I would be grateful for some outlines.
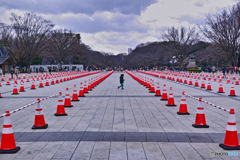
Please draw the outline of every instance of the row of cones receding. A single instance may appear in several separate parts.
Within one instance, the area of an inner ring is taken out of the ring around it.
[[[240,146],[239,144],[237,130],[236,125],[235,114],[234,109],[231,109],[228,121],[225,137],[224,143],[223,144],[219,144],[220,147],[227,150],[240,150]],[[195,121],[195,123],[191,125],[196,128],[209,128],[209,125],[206,124],[206,120],[204,111],[204,107],[202,105],[202,98],[199,98],[199,99],[196,116]],[[173,94],[172,91],[169,95],[169,99],[167,96],[166,89],[166,85],[164,85],[164,87],[162,95],[161,94],[160,89],[157,88],[155,97],[156,96],[162,96],[162,99],[160,100],[167,100],[168,102],[166,106],[176,106],[174,100]],[[181,104],[180,102],[179,112],[177,112],[177,114],[182,115],[188,115],[191,113],[188,113],[186,100],[184,91],[183,93],[182,91]],[[149,86],[134,75],[130,72],[126,72],[129,74],[135,79],[141,83],[147,86]],[[150,87],[150,92],[153,91]],[[172,88],[169,89],[172,90]]]
[[[17,153],[20,149],[20,147],[16,145],[10,117],[10,113],[11,112],[7,111],[5,113],[3,126],[1,143],[0,150],[0,154]],[[57,109],[56,113],[53,115],[58,116],[67,116],[66,112],[64,107],[74,107],[72,106],[70,97],[69,90],[70,89],[66,88],[65,100],[63,101],[62,93],[60,91],[59,95],[60,95],[58,100]],[[44,117],[43,110],[40,104],[40,99],[37,99],[37,104],[35,114],[35,120],[32,129],[44,129],[48,128],[48,124],[45,123],[45,119]],[[93,82],[91,88],[84,88],[84,89],[79,91],[80,97],[84,96],[84,90],[87,92],[90,90],[105,79],[114,72],[108,72],[106,75],[106,73],[100,76],[99,76],[97,80]],[[72,101],[79,101],[77,93],[76,86],[74,86]]]

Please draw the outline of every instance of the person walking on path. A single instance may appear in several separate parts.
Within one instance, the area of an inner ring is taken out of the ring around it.
[[[122,85],[118,86],[118,90],[121,86],[123,90],[124,88],[123,89],[124,78],[124,74],[121,74],[120,79],[120,84]]]

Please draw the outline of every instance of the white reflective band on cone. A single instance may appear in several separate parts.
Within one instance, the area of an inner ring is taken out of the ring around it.
[[[43,111],[35,111],[35,115],[43,115]]]
[[[186,104],[186,99],[185,101],[181,100],[181,104]]]
[[[204,110],[199,110],[198,108],[197,113],[198,114],[204,114]]]
[[[10,128],[3,128],[2,130],[2,134],[9,134],[13,133],[13,131],[12,127]]]
[[[232,123],[236,123],[235,114],[229,114],[228,122]]]
[[[227,129],[225,130],[230,131],[237,131],[237,129],[236,125],[227,125]]]

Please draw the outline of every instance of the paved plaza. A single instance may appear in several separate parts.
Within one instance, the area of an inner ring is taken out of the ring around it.
[[[174,96],[177,107],[166,107],[167,101],[160,101],[160,97],[155,97],[153,93],[149,93],[148,89],[129,76],[127,72],[115,72],[98,85],[84,97],[79,97],[80,101],[72,103],[74,107],[65,109],[68,116],[57,117],[53,115],[56,111],[58,98],[56,97],[40,102],[43,109],[45,120],[49,127],[47,129],[35,130],[31,129],[34,123],[35,105],[26,108],[11,115],[16,144],[21,147],[20,151],[14,154],[1,154],[0,159],[10,160],[13,159],[21,159],[48,160],[46,159],[66,160],[70,159],[79,160],[108,160],[142,160],[147,159],[151,160],[170,159],[174,160],[183,159],[195,160],[202,159],[240,159],[240,151],[226,151],[219,147],[219,143],[223,143],[225,135],[229,113],[204,103],[206,120],[210,128],[195,128],[191,126],[194,125],[198,102],[191,98],[187,98],[188,111],[191,115],[177,115],[181,98],[181,94],[174,91]],[[8,86],[4,85],[0,88],[3,98],[0,99],[0,114],[2,114],[7,110],[11,111],[33,102],[38,98],[42,98],[57,94],[61,91],[65,93],[66,87],[72,88],[75,84],[79,89],[79,83],[101,74],[101,73],[88,76],[34,90],[30,90],[31,83],[24,83],[26,92],[22,92],[18,95],[11,95],[13,88],[13,84]],[[227,84],[223,79],[225,93],[221,94],[217,93],[218,87],[218,82],[212,82],[212,91],[207,91],[204,89],[148,75],[141,73],[136,73],[152,79],[156,82],[160,82],[162,91],[163,84],[166,84],[168,91],[170,86],[177,90],[184,91],[188,94],[197,98],[202,97],[203,99],[227,109],[235,108],[237,127],[239,132],[240,126],[240,86],[235,85],[236,93],[237,97],[228,97],[231,84]],[[125,77],[124,90],[116,88],[119,86],[119,75],[124,73]],[[215,155],[224,152],[238,154],[237,156]],[[0,118],[0,126],[2,127],[4,118]],[[39,82],[35,82],[37,87]]]

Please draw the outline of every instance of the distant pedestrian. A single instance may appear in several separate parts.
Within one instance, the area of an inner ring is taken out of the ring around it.
[[[222,72],[224,76],[226,76],[225,73],[226,69],[223,65],[222,70]]]
[[[118,86],[118,90],[121,86],[123,90],[124,88],[123,89],[124,78],[124,74],[121,74],[120,79],[120,86]]]
[[[230,70],[228,66],[226,69],[227,74],[229,74],[229,70]]]
[[[12,68],[10,69],[11,79],[13,79],[13,77],[14,69]]]
[[[0,67],[0,75],[4,74],[3,73],[2,69]]]
[[[14,73],[17,78],[18,76],[18,69],[15,67]]]

